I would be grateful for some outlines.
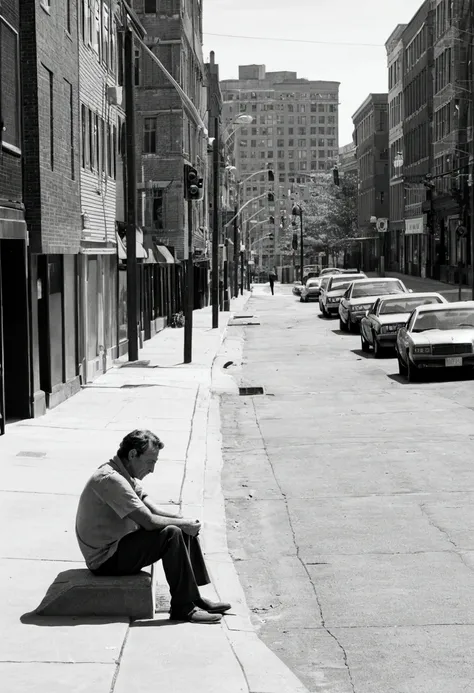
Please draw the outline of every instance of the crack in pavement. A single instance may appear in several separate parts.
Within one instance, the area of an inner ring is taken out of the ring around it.
[[[322,627],[327,634],[335,641],[342,653],[345,668],[346,668],[349,680],[353,693],[357,693],[348,660],[348,655],[343,645],[334,633],[332,633],[326,625],[322,605],[314,582],[309,572],[307,567],[300,554],[300,548],[296,539],[296,534],[293,525],[286,496],[282,489],[278,479],[276,475],[275,470],[267,450],[264,437],[260,425],[255,405],[255,401],[253,399],[252,404],[255,414],[255,419],[262,441],[267,460],[272,472],[275,482],[284,501],[289,527],[292,534],[294,544],[297,558],[306,574],[313,591],[319,611],[321,623]]]
[[[470,571],[474,571],[474,567],[467,563],[461,549],[459,547],[450,536],[447,530],[443,529],[440,525],[438,525],[430,514],[427,508],[425,502],[419,505],[422,515],[427,518],[429,525],[440,532],[454,548],[454,551],[449,551],[449,553],[454,553],[458,557],[465,567],[467,567]]]

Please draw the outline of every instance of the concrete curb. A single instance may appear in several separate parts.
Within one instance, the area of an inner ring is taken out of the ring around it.
[[[307,689],[291,671],[260,639],[252,623],[244,592],[228,548],[226,526],[225,503],[221,482],[221,474],[223,465],[220,404],[219,395],[225,393],[237,394],[236,374],[223,374],[221,370],[231,351],[236,363],[236,371],[240,370],[244,343],[243,330],[239,336],[233,339],[230,351],[225,348],[228,335],[227,327],[223,334],[221,346],[212,366],[211,377],[212,394],[199,393],[198,398],[203,406],[207,406],[207,437],[205,455],[202,454],[202,435],[197,430],[194,422],[190,448],[193,461],[186,470],[182,496],[188,512],[191,508],[197,511],[200,505],[205,528],[203,546],[214,587],[220,599],[230,600],[233,605],[232,615],[223,618],[224,630],[232,651],[244,674],[249,693],[308,693]],[[195,443],[199,447],[196,456],[193,451]],[[202,480],[202,495],[197,491]],[[244,308],[250,297],[244,302]]]

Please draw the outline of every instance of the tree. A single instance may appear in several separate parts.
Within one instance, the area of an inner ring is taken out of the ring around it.
[[[305,251],[308,255],[319,251],[345,253],[351,244],[350,240],[356,236],[357,230],[357,176],[353,174],[340,175],[340,187],[334,184],[332,172],[327,172],[315,174],[311,184],[310,200],[300,203],[303,210],[305,231],[304,236]],[[299,244],[299,222],[296,220],[296,227],[290,228],[284,236],[284,250],[290,250],[294,230],[298,233]]]

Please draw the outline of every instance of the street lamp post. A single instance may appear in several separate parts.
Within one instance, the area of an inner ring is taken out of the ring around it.
[[[302,206],[299,204],[293,206],[292,212],[293,216],[296,216],[300,218],[300,277],[302,283],[304,271],[303,267],[304,263],[304,214]]]

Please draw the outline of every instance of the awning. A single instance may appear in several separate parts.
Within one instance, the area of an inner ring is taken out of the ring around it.
[[[120,260],[124,261],[127,259],[126,244],[126,238],[121,239],[118,233],[116,231],[117,246],[118,256]],[[141,242],[137,238],[136,245],[136,259],[146,259],[148,256],[147,250],[146,250]]]
[[[157,245],[159,246],[155,246],[159,254],[161,255],[163,259],[158,261],[160,262],[164,262],[168,264],[175,264],[175,260],[173,256],[170,252],[167,247],[162,245]]]

